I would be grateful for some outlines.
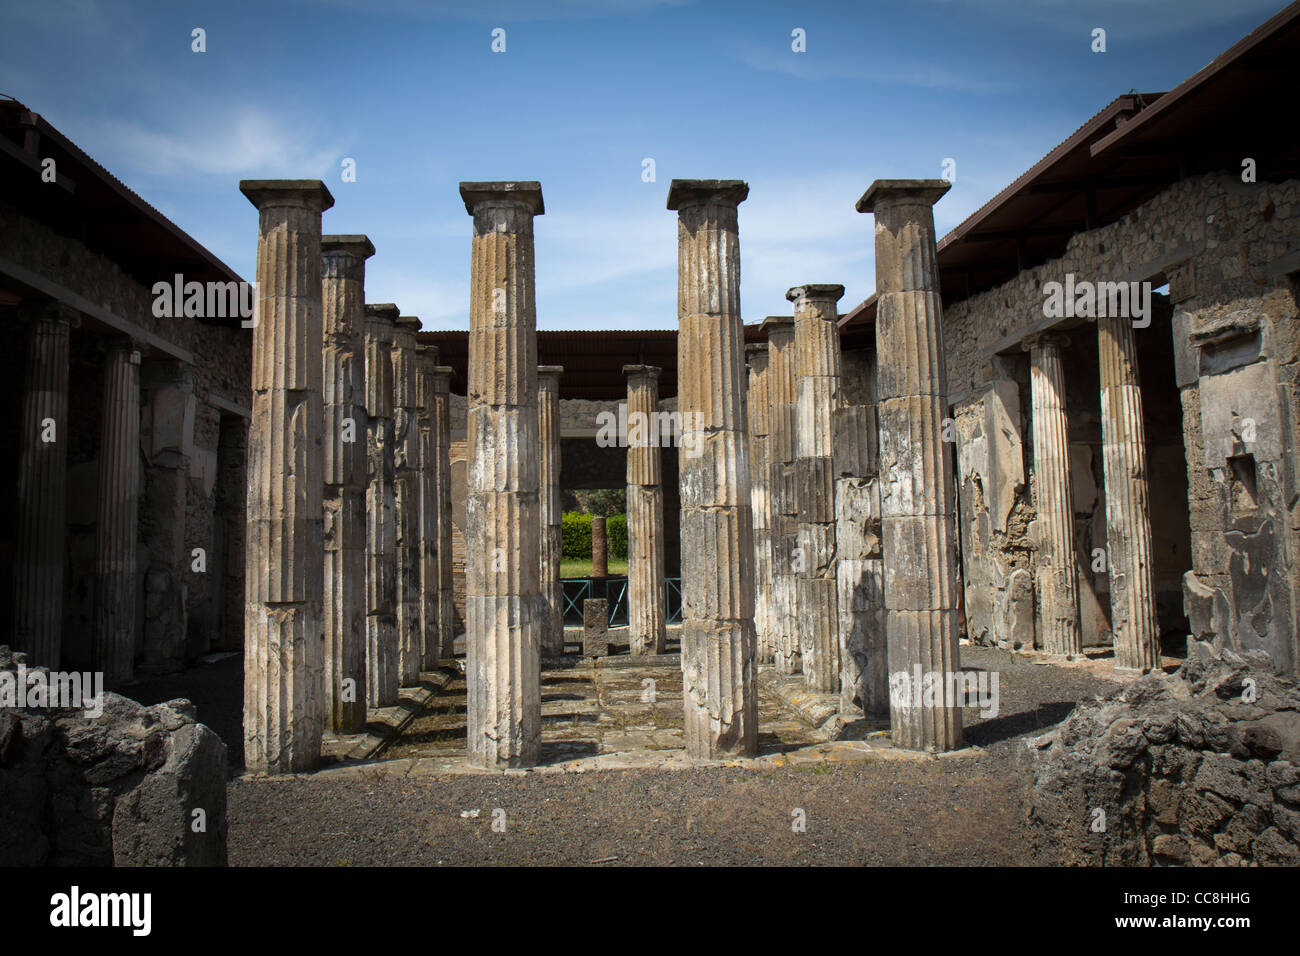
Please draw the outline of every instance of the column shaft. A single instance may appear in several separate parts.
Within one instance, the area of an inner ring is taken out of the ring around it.
[[[945,751],[960,748],[962,701],[957,699],[956,678],[960,670],[957,628],[958,603],[952,448],[942,437],[947,408],[946,377],[932,205],[951,185],[945,180],[877,180],[858,203],[859,212],[874,212],[877,289],[878,414],[884,578],[891,698],[891,728],[895,744],[906,749]]]
[[[441,351],[436,346],[421,346],[417,351],[419,454],[418,489],[420,534],[421,668],[430,671],[437,666],[441,656],[442,639],[439,628],[439,571],[438,552],[441,503],[438,492],[438,461],[437,432],[434,422],[435,408],[434,378]]]
[[[740,181],[673,181],[667,207],[679,212],[678,357],[679,386],[678,405],[683,431],[679,452],[683,610],[682,653],[686,749],[689,756],[708,759],[755,755],[757,744],[753,567],[746,558],[753,550],[748,430],[744,406],[746,378],[742,353],[743,333],[739,299],[739,251],[737,205],[747,196],[748,186]]]
[[[416,333],[420,327],[419,318],[404,316],[397,320],[390,357],[393,366],[394,406],[394,516],[396,559],[396,614],[399,680],[401,687],[418,684],[422,659],[422,601],[420,589],[422,559],[419,502],[419,463],[420,459],[416,359]]]
[[[320,181],[305,181],[241,181],[240,189],[259,210],[258,313],[252,344],[252,414],[249,434],[244,706],[245,762],[249,771],[279,773],[309,770],[319,759],[323,720],[323,541],[322,360],[317,356],[322,338],[321,213],[334,202]]]
[[[754,544],[756,663],[772,663],[776,654],[772,620],[772,513],[770,495],[768,348],[766,343],[754,343],[745,346],[749,374],[746,404],[749,428],[751,487],[751,502]]]
[[[560,441],[559,382],[563,369],[559,366],[538,367],[538,411],[540,515],[540,560],[539,569],[541,654],[558,657],[564,650],[563,593],[560,570],[562,555],[562,513],[560,495],[561,448]]]
[[[540,529],[537,359],[533,219],[544,211],[540,185],[535,183],[461,183],[460,190],[473,221],[467,434],[469,451],[466,545],[468,729],[469,763],[488,768],[535,766],[540,756],[540,626],[539,617]]]
[[[366,561],[366,618],[367,702],[369,707],[384,707],[397,704],[400,678],[397,617],[397,547],[395,518],[393,368],[390,355],[398,309],[392,304],[366,305],[365,342],[365,394],[367,418]]]
[[[1042,649],[1048,654],[1073,659],[1082,653],[1077,593],[1077,568],[1074,541],[1068,434],[1063,371],[1060,351],[1062,343],[1057,336],[1037,336],[1030,344],[1033,459],[1033,497],[1036,514],[1037,543],[1036,572]]]
[[[365,660],[366,486],[367,482],[365,385],[364,292],[365,261],[375,251],[365,236],[325,236],[322,241],[324,463],[324,563],[325,665],[324,694],[327,728],[343,735],[363,732],[366,723],[367,691]]]
[[[1116,667],[1145,673],[1159,666],[1159,633],[1156,610],[1143,411],[1131,322],[1130,318],[1109,317],[1097,319],[1102,413],[1104,481],[1106,502],[1108,574],[1112,611],[1112,628]]]
[[[24,303],[20,310],[28,322],[26,367],[21,419],[14,567],[14,616],[13,647],[26,653],[28,666],[60,667],[62,631],[67,478],[69,349],[71,328],[80,321],[74,310],[57,302]]]
[[[666,649],[666,604],[663,532],[663,497],[660,440],[663,432],[657,426],[659,368],[637,365],[622,368],[628,379],[627,518],[629,629],[630,652],[634,655],[663,654]]]
[[[795,487],[799,548],[797,572],[799,639],[804,677],[810,690],[821,693],[840,693],[840,659],[834,468],[833,464],[832,415],[840,403],[841,366],[836,304],[845,291],[841,285],[802,285],[788,290],[786,298],[794,303],[796,371],[796,448]]]
[[[768,338],[768,492],[770,501],[771,571],[771,636],[774,664],[778,673],[789,675],[801,672],[802,660],[799,636],[797,573],[798,523],[795,487],[797,377],[794,325],[792,318],[775,316],[766,318],[762,327]]]
[[[435,498],[437,502],[437,553],[434,579],[438,597],[438,630],[441,658],[451,658],[454,654],[455,618],[454,583],[452,563],[453,533],[450,457],[450,380],[454,370],[445,366],[436,366],[432,372],[433,406],[431,421],[433,432],[433,459],[435,471]]]
[[[95,663],[107,682],[115,685],[132,679],[136,647],[136,610],[140,581],[137,571],[140,434],[140,352],[130,340],[122,339],[113,342],[106,355],[100,435],[96,541]]]

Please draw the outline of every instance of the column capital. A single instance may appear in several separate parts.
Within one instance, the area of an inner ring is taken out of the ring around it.
[[[798,310],[800,302],[827,301],[834,304],[845,294],[845,286],[838,284],[805,284],[789,288],[786,293],[787,300],[794,302]]]
[[[558,380],[564,371],[564,367],[559,365],[539,365],[537,368],[539,378],[544,377],[551,378]]]
[[[257,209],[279,206],[302,207],[322,212],[334,206],[334,199],[322,181],[310,179],[298,180],[276,179],[261,180],[241,180],[238,188]]]
[[[434,388],[438,391],[445,391],[449,390],[451,380],[455,373],[455,369],[449,366],[439,365],[432,369]]]
[[[854,206],[859,213],[873,213],[880,207],[911,202],[923,202],[931,206],[951,188],[951,183],[944,179],[879,179],[875,180]]]
[[[395,325],[396,331],[400,334],[407,334],[414,336],[422,327],[422,322],[417,316],[403,316],[399,315],[395,321]]]
[[[395,326],[398,320],[400,311],[397,305],[390,303],[366,303],[365,308],[365,314],[367,321],[375,321]]]
[[[677,210],[686,205],[697,203],[716,202],[735,206],[746,199],[749,191],[749,185],[742,180],[698,179],[675,179],[671,181],[667,201],[667,210]]]
[[[781,335],[785,334],[794,335],[794,318],[790,316],[767,316],[760,325],[760,332],[766,335],[770,341],[774,335]]]
[[[545,214],[541,185],[539,181],[492,181],[490,182],[459,182],[459,190],[468,214],[473,215],[477,207],[484,204],[501,204],[516,203],[525,205],[534,216]]]
[[[128,361],[132,364],[140,364],[142,353],[144,349],[143,343],[135,337],[124,334],[102,337],[97,344],[106,353],[131,353]]]
[[[1029,352],[1037,348],[1045,347],[1059,349],[1063,348],[1069,344],[1070,338],[1067,334],[1049,331],[1030,334],[1021,341],[1021,347],[1023,351]]]
[[[367,236],[359,234],[331,234],[321,236],[322,257],[347,256],[363,261],[375,255],[375,248]]]
[[[759,358],[765,358],[769,357],[769,352],[767,342],[757,343],[752,342],[745,345],[744,350],[747,360],[752,356]]]
[[[436,345],[419,343],[416,347],[417,358],[428,364],[429,371],[437,367],[440,360],[440,348]]]
[[[79,328],[81,324],[81,313],[73,307],[56,299],[25,299],[17,307],[17,316],[21,321],[37,321],[60,322],[72,328]]]
[[[645,378],[657,380],[660,376],[663,370],[659,367],[641,364],[629,364],[622,367],[622,373],[632,379],[639,378]]]

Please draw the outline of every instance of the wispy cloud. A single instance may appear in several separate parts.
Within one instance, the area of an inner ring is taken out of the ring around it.
[[[570,20],[605,18],[645,14],[692,4],[696,0],[550,0],[546,3],[535,0],[476,0],[470,3],[463,0],[299,0],[306,4],[348,9],[369,15],[382,15],[400,18],[472,20],[531,21]]]

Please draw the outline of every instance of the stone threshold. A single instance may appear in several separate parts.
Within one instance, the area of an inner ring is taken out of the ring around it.
[[[388,707],[368,709],[366,733],[351,735],[338,735],[327,731],[322,737],[322,754],[324,758],[348,763],[376,759],[389,744],[398,739],[405,730],[427,706],[432,699],[444,690],[460,674],[457,662],[449,661],[441,664],[437,670],[421,672],[419,685],[399,688],[399,703]]]

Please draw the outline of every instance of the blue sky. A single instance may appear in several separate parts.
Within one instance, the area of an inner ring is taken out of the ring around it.
[[[676,326],[676,216],[664,208],[670,179],[744,178],[752,189],[741,209],[742,309],[746,322],[789,311],[785,289],[808,282],[842,282],[844,312],[874,291],[871,220],[852,205],[875,177],[939,177],[944,159],[955,159],[956,184],[935,209],[940,233],[960,222],[1118,94],[1171,88],[1284,6],[1279,0],[938,0],[776,3],[675,0],[372,0],[307,0],[120,2],[105,0],[0,0],[0,91],[22,100],[245,277],[253,280],[257,216],[236,188],[239,178],[321,178],[337,200],[323,221],[326,233],[366,233],[378,249],[368,268],[367,299],[394,302],[429,328],[468,328],[470,224],[456,189],[459,180],[539,179],[548,211],[536,224],[539,328],[660,328]],[[191,52],[191,29],[205,29],[207,52]],[[1090,51],[1095,27],[1106,29],[1106,53]],[[343,159],[355,159],[357,182],[341,182]],[[506,52],[492,53],[492,30],[505,29]],[[806,53],[791,50],[796,27],[806,32]],[[655,160],[655,182],[642,181],[644,159]]]

